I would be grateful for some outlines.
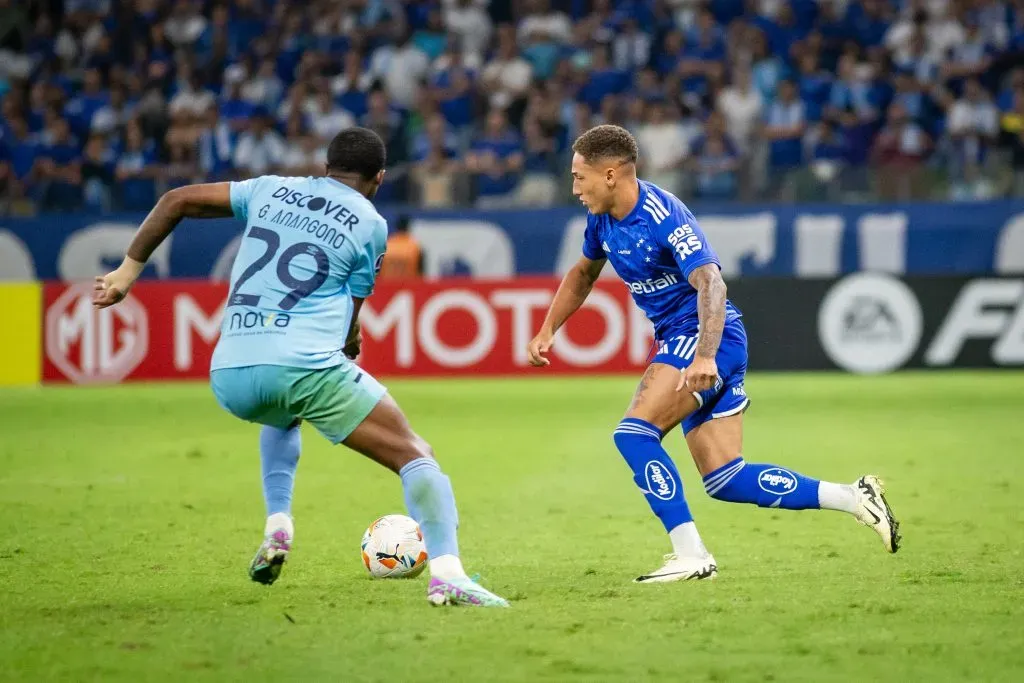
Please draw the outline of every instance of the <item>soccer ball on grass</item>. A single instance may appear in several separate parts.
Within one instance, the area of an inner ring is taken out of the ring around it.
[[[364,565],[373,578],[412,578],[418,576],[426,567],[428,556],[418,524],[411,518],[404,515],[392,514],[381,517],[374,521],[364,533],[361,545],[361,554]]]

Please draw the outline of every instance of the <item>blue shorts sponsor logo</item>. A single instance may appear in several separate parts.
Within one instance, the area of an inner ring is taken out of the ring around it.
[[[659,461],[653,460],[647,463],[645,467],[645,476],[647,484],[647,489],[650,494],[662,500],[669,500],[673,498],[677,487],[673,476]]]
[[[796,490],[798,482],[794,474],[781,468],[770,468],[763,471],[758,478],[758,483],[761,489],[769,493],[780,496],[788,494]]]

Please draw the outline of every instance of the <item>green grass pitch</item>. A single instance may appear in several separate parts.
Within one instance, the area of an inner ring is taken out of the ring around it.
[[[897,374],[876,379],[836,375],[753,375],[746,386],[754,404],[746,416],[745,458],[786,465],[813,476],[849,482],[865,472],[882,475],[905,536],[902,552],[890,557],[870,530],[836,512],[790,512],[721,503],[706,498],[679,431],[665,441],[681,468],[694,515],[721,568],[717,582],[637,586],[630,579],[658,565],[669,546],[613,445],[611,435],[636,382],[629,378],[394,381],[389,386],[452,478],[461,511],[461,546],[467,569],[514,603],[511,610],[433,610],[424,599],[426,579],[387,582],[368,579],[357,548],[365,525],[381,514],[405,511],[396,477],[306,428],[295,501],[297,545],[279,583],[269,588],[250,583],[245,572],[263,529],[256,428],[221,413],[205,385],[164,385],[0,391],[0,498],[5,523],[0,548],[0,681],[631,681],[1024,681],[1024,372]]]

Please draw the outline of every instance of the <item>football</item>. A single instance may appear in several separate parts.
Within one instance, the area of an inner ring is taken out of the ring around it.
[[[371,576],[375,578],[410,578],[418,576],[426,566],[428,556],[418,524],[411,518],[405,515],[391,514],[378,518],[364,532],[361,544],[361,554],[364,565]]]

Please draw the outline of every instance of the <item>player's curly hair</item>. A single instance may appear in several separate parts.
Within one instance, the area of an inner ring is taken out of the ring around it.
[[[366,128],[354,127],[339,132],[329,144],[327,152],[327,167],[330,172],[341,173],[353,173],[358,175],[364,180],[371,180],[385,167],[386,159],[385,143],[375,131]]]
[[[635,138],[625,129],[617,125],[603,124],[592,128],[586,131],[577,138],[572,147],[573,151],[581,155],[587,163],[602,159],[612,159],[635,164],[638,158],[638,147]]]

